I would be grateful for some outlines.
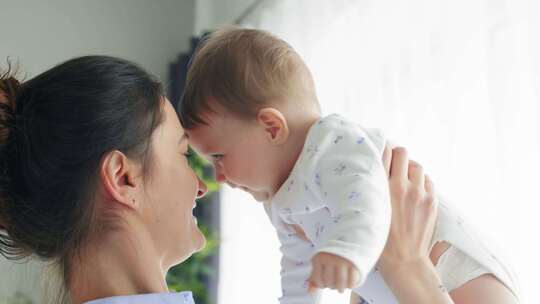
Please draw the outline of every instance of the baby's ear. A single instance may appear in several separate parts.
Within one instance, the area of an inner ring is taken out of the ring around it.
[[[264,129],[268,139],[272,143],[278,145],[282,144],[286,142],[289,136],[289,129],[286,118],[284,116],[280,111],[274,108],[264,108],[258,111],[257,117],[257,121]]]

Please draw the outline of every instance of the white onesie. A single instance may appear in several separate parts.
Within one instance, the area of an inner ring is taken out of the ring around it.
[[[345,258],[353,263],[360,272],[360,281],[364,282],[381,254],[387,239],[391,217],[391,210],[388,181],[382,162],[382,154],[386,142],[379,131],[363,128],[335,114],[321,119],[310,128],[302,151],[290,175],[270,202],[265,203],[265,209],[277,231],[283,255],[281,265],[282,296],[280,303],[316,303],[319,295],[308,293],[308,279],[311,272],[311,259],[317,252],[329,252]],[[293,226],[299,226],[305,234],[306,241]]]

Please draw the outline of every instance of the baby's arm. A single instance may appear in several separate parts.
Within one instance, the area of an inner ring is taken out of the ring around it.
[[[310,272],[311,266],[308,260],[299,260],[295,258],[295,252],[309,250],[310,243],[304,239],[300,233],[292,233],[285,236],[285,241],[282,245],[281,250],[283,254],[281,261],[281,277],[282,295],[280,299],[280,304],[298,304],[317,303],[320,296],[320,292],[308,292],[309,284],[307,280]],[[283,240],[283,236],[279,238]]]
[[[320,288],[327,287],[342,290],[344,286],[348,288],[363,282],[377,261],[384,247],[390,223],[391,213],[387,178],[381,159],[384,141],[378,134],[347,122],[331,120],[326,127],[319,132],[318,146],[311,148],[319,153],[313,155],[315,182],[313,186],[330,213],[332,220],[325,233],[317,243],[316,254],[312,259],[313,269],[311,276],[313,285]]]

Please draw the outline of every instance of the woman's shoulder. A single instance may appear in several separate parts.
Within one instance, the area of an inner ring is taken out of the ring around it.
[[[98,299],[83,303],[85,304],[146,304],[150,303],[159,304],[195,304],[193,297],[191,292],[169,292],[167,293],[157,293],[145,294],[122,296],[118,296],[106,298]]]

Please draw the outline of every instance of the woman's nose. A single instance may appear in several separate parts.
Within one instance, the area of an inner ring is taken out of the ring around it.
[[[197,198],[200,198],[204,196],[207,192],[207,187],[205,183],[198,177],[197,176],[198,184],[198,189]]]

